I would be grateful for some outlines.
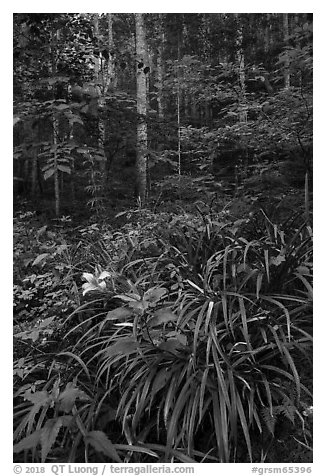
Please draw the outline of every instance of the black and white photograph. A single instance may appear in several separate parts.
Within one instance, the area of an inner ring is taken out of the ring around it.
[[[162,472],[196,473],[199,463],[250,463],[241,476],[283,466],[291,473],[311,473],[313,460],[313,123],[313,13],[296,13],[295,1],[286,13],[13,13],[13,396],[13,451],[14,473],[30,466],[31,472],[61,475],[75,472],[110,475],[115,467],[151,473]],[[108,3],[105,7],[114,11],[116,4]]]

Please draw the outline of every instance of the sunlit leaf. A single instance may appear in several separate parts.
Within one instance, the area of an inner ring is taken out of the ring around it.
[[[62,172],[69,174],[71,173],[71,168],[67,166],[59,164],[58,164],[57,168]]]
[[[127,293],[125,294],[119,294],[114,296],[114,298],[121,299],[122,301],[130,303],[130,302],[139,301],[141,300],[141,296],[137,294],[133,293]]]
[[[44,172],[44,180],[46,180],[50,178],[50,177],[54,175],[55,171],[55,169],[53,168],[52,168],[48,169],[48,170]]]
[[[39,255],[38,255],[36,259],[33,261],[32,265],[35,266],[43,262],[49,255],[49,253],[44,253]]]
[[[284,254],[279,254],[279,255],[270,259],[270,264],[275,265],[273,266],[278,266],[283,262],[286,260]]]

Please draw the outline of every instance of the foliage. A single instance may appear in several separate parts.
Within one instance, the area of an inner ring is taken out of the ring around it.
[[[303,412],[309,406],[310,394],[300,378],[300,367],[308,363],[311,343],[311,233],[307,227],[296,222],[276,226],[266,217],[233,221],[222,215],[185,216],[174,217],[166,230],[158,223],[151,241],[156,250],[133,238],[129,253],[121,254],[115,265],[84,274],[83,292],[86,302],[73,312],[64,325],[64,344],[60,351],[50,353],[44,338],[52,324],[50,320],[37,329],[43,339],[42,346],[35,333],[19,334],[17,338],[30,339],[37,344],[38,353],[19,359],[16,365],[16,379],[23,380],[16,390],[16,452],[32,450],[33,461],[44,461],[60,447],[59,441],[75,441],[67,460],[76,460],[84,444],[90,460],[101,453],[111,461],[129,460],[125,448],[135,448],[134,456],[142,454],[167,461],[237,461],[238,455],[254,460],[253,444],[256,432],[273,434],[280,414],[294,424],[306,421]],[[110,431],[110,420],[122,430],[123,441]],[[52,361],[49,375],[45,377],[47,361]],[[87,395],[95,395],[95,400],[89,401]],[[203,443],[203,434],[210,435]]]
[[[27,212],[18,214],[14,220],[14,258],[15,262],[14,273],[14,317],[16,325],[20,325],[27,321],[32,322],[41,318],[44,319],[73,309],[75,305],[74,289],[77,289],[74,280],[74,267],[65,238],[52,231],[45,225],[41,227],[37,224],[37,219]]]
[[[210,185],[219,187],[219,181],[234,182],[244,190],[251,189],[254,181],[256,188],[264,190],[265,178],[280,188],[303,187],[307,170],[310,174],[312,150],[312,26],[309,15],[291,14],[290,36],[284,41],[279,14],[240,15],[237,21],[233,14],[194,14],[190,15],[150,14],[145,21],[150,32],[151,72],[148,115],[149,146],[148,155],[152,181],[159,182],[172,172],[176,172],[179,159],[178,143],[180,147],[181,174],[190,173],[204,183],[208,173],[213,172]],[[114,48],[106,48],[110,41],[106,14],[16,14],[14,19],[15,145],[15,169],[16,185],[45,196],[48,186],[42,182],[58,175],[61,182],[60,194],[80,188],[87,191],[90,211],[101,215],[107,205],[107,195],[116,193],[114,176],[123,176],[127,182],[134,182],[134,175],[130,175],[128,153],[134,154],[137,116],[135,104],[133,52],[131,35],[134,28],[132,14],[113,14]],[[239,21],[243,29],[245,92],[240,91],[235,33]],[[284,70],[290,71],[291,87],[283,89]],[[158,117],[157,105],[159,100],[164,104],[164,118]],[[57,121],[58,133],[55,141],[51,123],[54,117]],[[247,122],[239,121],[240,107],[246,110]],[[36,169],[43,171],[40,175],[36,186]],[[229,184],[220,191],[230,194]],[[165,67],[160,71],[160,54]],[[244,105],[238,98],[244,93]],[[51,52],[56,51],[55,65]],[[97,17],[98,31],[93,27]],[[177,32],[183,31],[183,41]],[[155,187],[150,192],[155,196]]]
[[[14,14],[14,175],[16,211],[14,221],[14,453],[17,462],[241,462],[310,461],[312,446],[311,356],[312,336],[312,231],[309,204],[312,181],[312,30],[310,14],[288,14],[289,36],[283,29],[282,14],[150,14],[144,15],[149,47],[147,129],[148,201],[137,204],[134,195],[137,154],[136,76],[134,42],[135,24],[133,14]],[[50,210],[54,188],[57,219],[51,220]],[[244,66],[238,58],[244,53]]]

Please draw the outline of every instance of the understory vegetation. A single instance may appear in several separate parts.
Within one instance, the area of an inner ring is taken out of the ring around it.
[[[299,451],[308,459],[311,447],[312,231],[299,214],[279,223],[273,223],[262,209],[248,218],[236,218],[225,212],[216,213],[197,207],[197,213],[154,213],[149,210],[134,211],[136,225],[127,222],[116,231],[107,225],[94,223],[84,228],[69,228],[69,218],[63,218],[64,226],[38,228],[33,213],[19,213],[15,220],[15,357],[14,370],[15,424],[15,451],[21,461],[104,461],[125,462],[163,461],[200,462],[272,461],[277,445],[288,445],[283,461],[293,461]]]
[[[13,333],[14,462],[20,463],[312,463],[313,218],[312,214],[313,94],[312,14],[304,13],[34,13],[16,13],[13,26],[14,80],[13,177],[14,199],[14,298]]]

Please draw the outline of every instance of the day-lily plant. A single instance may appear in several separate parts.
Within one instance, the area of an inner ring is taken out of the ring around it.
[[[107,271],[101,271],[97,269],[94,274],[84,272],[82,276],[87,282],[82,285],[83,293],[84,297],[88,292],[93,291],[98,291],[102,292],[106,289],[107,285],[106,284],[105,279],[109,277],[112,277],[112,273],[111,273]]]

